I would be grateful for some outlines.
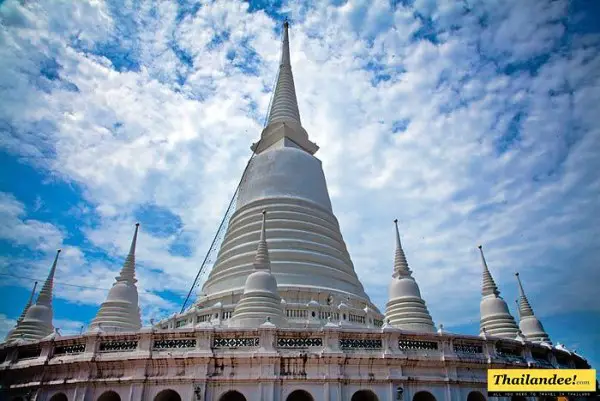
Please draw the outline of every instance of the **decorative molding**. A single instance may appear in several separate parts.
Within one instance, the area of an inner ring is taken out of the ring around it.
[[[131,351],[137,349],[138,343],[137,339],[132,341],[105,341],[100,343],[99,348],[99,352],[120,352]]]
[[[500,356],[511,356],[518,357],[522,358],[522,352],[520,349],[516,349],[505,347],[507,348],[501,347],[496,347],[496,353]]]
[[[257,337],[222,337],[215,337],[213,340],[213,348],[228,348],[251,347],[255,347],[259,346],[259,338]]]
[[[508,347],[496,347],[496,352],[497,356],[509,362],[519,364],[525,364],[525,360],[522,353],[522,349],[516,349]]]
[[[196,339],[163,339],[161,340],[155,340],[153,344],[153,349],[157,350],[166,349],[178,349],[191,348],[195,348],[197,343]]]
[[[479,344],[469,343],[454,343],[453,345],[453,349],[455,353],[464,354],[482,354],[483,352],[483,346]]]
[[[398,346],[400,350],[438,350],[438,343],[434,341],[427,341],[407,339],[398,339]]]
[[[284,348],[298,348],[319,347],[323,346],[323,339],[319,337],[314,338],[296,337],[278,337],[277,340],[277,347]]]
[[[340,338],[339,341],[339,347],[344,350],[363,349],[382,349],[382,339],[358,339]]]
[[[60,355],[64,355],[77,354],[85,352],[85,347],[86,349],[85,343],[79,343],[77,344],[72,344],[68,345],[56,346],[53,353],[55,356]]]

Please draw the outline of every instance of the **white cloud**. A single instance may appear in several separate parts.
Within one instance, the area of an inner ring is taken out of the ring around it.
[[[0,314],[0,338],[4,339],[7,335],[10,330],[16,325],[16,319],[12,319],[8,318],[5,314]]]
[[[557,311],[550,298],[560,296],[562,310],[597,309],[599,305],[589,305],[595,290],[598,227],[590,221],[598,207],[598,162],[599,136],[594,110],[600,100],[599,49],[575,38],[563,45],[566,2],[507,3],[493,7],[481,1],[468,10],[448,2],[418,1],[410,8],[391,9],[388,1],[348,2],[340,7],[321,3],[313,8],[291,2],[285,6],[292,20],[292,60],[303,123],[312,139],[318,143],[334,207],[360,277],[378,304],[383,306],[393,258],[393,218],[399,218],[407,256],[435,319],[447,325],[478,319],[480,268],[474,246],[483,242],[492,271],[508,301],[516,293],[512,272],[519,269],[537,311],[546,315]],[[273,30],[277,23],[263,12],[248,13],[245,2],[207,3],[179,23],[174,2],[155,7],[144,1],[138,11],[123,7],[118,18],[102,3],[94,1],[91,14],[73,13],[67,24],[55,24],[68,10],[8,4],[1,18],[29,22],[11,24],[3,34],[8,39],[0,57],[10,94],[0,120],[11,127],[0,146],[81,186],[102,222],[82,230],[93,245],[121,258],[127,252],[135,212],[140,205],[154,204],[179,217],[192,248],[191,256],[174,256],[168,252],[178,236],[157,237],[142,231],[138,250],[140,287],[149,291],[186,291],[202,260],[259,132],[270,95],[262,89],[271,85],[277,68],[279,44]],[[72,263],[65,253],[65,270],[80,282],[108,288],[119,265],[89,261],[74,250]],[[108,38],[130,48],[139,67],[117,70],[113,60],[88,51]],[[58,61],[60,80],[77,85],[78,92],[56,81],[29,79],[39,73],[39,63],[51,55]],[[227,54],[241,56],[256,51],[251,73],[228,59]],[[157,303],[164,309],[174,306],[157,294],[141,296],[145,305]],[[9,195],[5,206],[13,221],[23,213]],[[81,302],[101,302],[102,292],[80,292]],[[31,236],[28,246],[51,242],[44,237]],[[537,58],[549,52],[549,58],[532,74]],[[398,120],[407,124],[404,132],[390,133]],[[63,289],[58,296],[74,299],[76,290]],[[72,32],[80,32],[84,45],[72,40]],[[521,126],[515,139],[508,134],[516,123]],[[185,52],[193,65],[183,60],[179,51]]]
[[[60,229],[49,223],[32,219],[24,219],[26,213],[24,205],[20,202],[11,194],[0,192],[0,222],[0,239],[8,241],[14,245],[23,246],[28,246],[38,250],[45,251],[55,250],[60,247],[64,236]]]

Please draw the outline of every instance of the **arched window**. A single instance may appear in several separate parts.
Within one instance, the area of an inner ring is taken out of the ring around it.
[[[468,394],[467,401],[486,401],[486,400],[482,393],[478,391],[473,391]]]
[[[121,398],[118,393],[115,392],[111,390],[112,391],[107,391],[101,394],[101,396],[96,400],[99,401],[121,401]]]
[[[356,392],[355,392],[351,399],[351,401],[379,401],[377,396],[376,395],[376,394],[369,390],[360,390]]]
[[[50,398],[50,400],[48,401],[68,401],[68,398],[64,393],[60,392],[55,394]]]
[[[247,401],[245,397],[239,392],[234,390],[230,391],[229,391],[222,395],[219,399],[219,401]]]
[[[166,389],[159,392],[154,399],[154,401],[181,401],[181,398],[179,394],[175,391],[171,389]]]
[[[436,401],[435,397],[430,393],[426,391],[420,391],[416,393],[413,398],[413,401]]]
[[[314,401],[312,396],[307,392],[303,390],[295,390],[287,396],[286,401]]]

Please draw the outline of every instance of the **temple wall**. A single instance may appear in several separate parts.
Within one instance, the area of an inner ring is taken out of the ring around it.
[[[305,390],[314,401],[351,401],[357,391],[370,390],[378,401],[467,401],[470,391],[479,391],[485,398],[486,370],[490,368],[521,367],[545,367],[531,358],[532,350],[540,354],[541,345],[510,340],[428,333],[407,333],[397,329],[361,330],[333,327],[297,330],[262,327],[253,330],[203,329],[157,331],[148,330],[136,333],[89,333],[81,336],[61,337],[36,342],[0,345],[4,360],[0,362],[0,401],[223,401],[222,396],[229,391],[238,391],[248,400],[286,401],[294,391]],[[549,367],[559,358],[567,368],[587,368],[585,361],[576,355],[557,349],[547,350]],[[423,394],[431,394],[433,398],[423,398]]]

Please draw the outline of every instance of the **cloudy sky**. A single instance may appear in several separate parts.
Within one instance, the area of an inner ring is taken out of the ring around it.
[[[499,1],[338,1],[308,5],[303,2],[219,2],[126,0],[28,1],[0,0],[0,304],[0,335],[4,335],[21,311],[35,279],[45,278],[56,249],[62,248],[55,289],[55,325],[64,332],[78,332],[95,314],[123,261],[137,220],[141,223],[137,257],[142,313],[146,324],[178,310],[200,266],[263,125],[278,65],[282,19],[290,18],[292,61],[303,124],[320,150],[334,208],[358,274],[375,303],[384,309],[394,253],[393,218],[399,219],[406,254],[436,323],[456,332],[475,334],[478,330],[481,271],[476,245],[483,244],[490,268],[513,312],[517,291],[513,273],[519,270],[532,305],[553,339],[587,356],[597,368],[600,364],[600,302],[597,294],[600,281],[600,160],[600,33],[598,1]]]

